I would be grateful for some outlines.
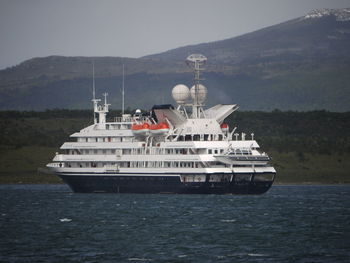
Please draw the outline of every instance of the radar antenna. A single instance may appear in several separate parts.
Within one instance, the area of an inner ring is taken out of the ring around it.
[[[125,99],[124,95],[125,96],[124,81],[124,65],[123,63],[122,70],[122,113],[124,116],[124,110],[125,106],[124,102],[125,104]]]
[[[94,124],[98,123],[97,122],[96,114],[98,105],[99,99],[96,99],[95,82],[95,76],[94,61],[92,61],[92,91],[93,99],[92,99],[94,110],[93,114]]]
[[[193,107],[192,112],[193,118],[200,118],[200,111],[202,104],[203,100],[199,98],[200,94],[200,80],[204,80],[200,78],[200,71],[204,71],[203,65],[206,63],[207,59],[206,57],[200,54],[193,54],[189,56],[188,56],[186,60],[187,65],[194,70],[194,84],[195,82],[194,89],[194,96]]]
[[[93,86],[93,100],[97,99],[95,97],[95,75],[94,64],[94,60],[92,63],[93,77],[93,84],[92,82]]]

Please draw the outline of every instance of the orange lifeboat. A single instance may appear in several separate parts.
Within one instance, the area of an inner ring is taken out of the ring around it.
[[[146,123],[142,123],[144,124],[133,124],[131,128],[132,132],[136,135],[147,135],[149,133],[150,129],[150,124]]]
[[[229,130],[229,125],[225,123],[223,123],[220,125],[222,132],[228,132]]]
[[[154,124],[150,125],[150,130],[151,134],[158,135],[160,135],[165,134],[169,132],[169,125],[167,123],[163,122],[162,122],[158,124]]]

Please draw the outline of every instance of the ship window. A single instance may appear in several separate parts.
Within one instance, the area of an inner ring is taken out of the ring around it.
[[[208,149],[208,154],[212,154],[212,149]]]
[[[95,155],[96,153],[97,155],[97,150],[93,150]]]
[[[106,150],[105,149],[101,151],[103,152],[101,153],[106,154]]]
[[[191,135],[186,135],[185,137],[185,141],[191,141],[192,140]]]
[[[178,141],[184,141],[184,136],[180,135],[182,136],[179,136]]]
[[[209,135],[208,134],[204,134],[204,141],[208,141]]]
[[[98,138],[95,138],[95,141],[98,142]]]
[[[217,154],[218,152],[217,148],[216,150],[215,148],[214,153]]]
[[[219,140],[220,142],[223,138],[223,137],[220,133],[218,141]]]
[[[200,139],[200,135],[199,134],[195,134],[193,137],[194,142],[195,141],[199,141]]]

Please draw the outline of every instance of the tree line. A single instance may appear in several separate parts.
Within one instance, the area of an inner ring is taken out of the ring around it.
[[[350,112],[338,113],[334,112],[322,111],[298,112],[292,111],[284,112],[276,110],[271,112],[249,111],[239,111],[234,113],[224,121],[230,125],[230,129],[237,127],[236,132],[239,133],[243,132],[247,134],[246,139],[250,138],[253,132],[255,138],[264,150],[276,150],[280,152],[321,153],[321,154],[344,153],[350,153]],[[69,135],[93,123],[92,110],[79,110],[57,109],[39,112],[35,111],[0,111],[0,146],[5,147],[39,146],[58,147],[65,141],[69,140]],[[116,116],[120,115],[120,110],[112,110],[108,116]],[[129,108],[128,113],[133,112]]]

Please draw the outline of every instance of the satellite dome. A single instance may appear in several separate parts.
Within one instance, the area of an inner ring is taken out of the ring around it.
[[[198,86],[198,92],[197,90],[198,94],[197,95],[198,99],[198,103],[203,103],[205,101],[207,93],[207,89],[204,85],[200,84]],[[195,92],[196,94],[195,86],[192,86],[191,90],[190,91],[192,99],[195,100],[196,96]]]
[[[177,84],[172,90],[172,96],[175,101],[179,104],[183,104],[187,101],[190,96],[190,92],[189,88],[185,85],[181,84]]]
[[[137,114],[141,114],[141,110],[140,109],[136,109],[135,113]]]

